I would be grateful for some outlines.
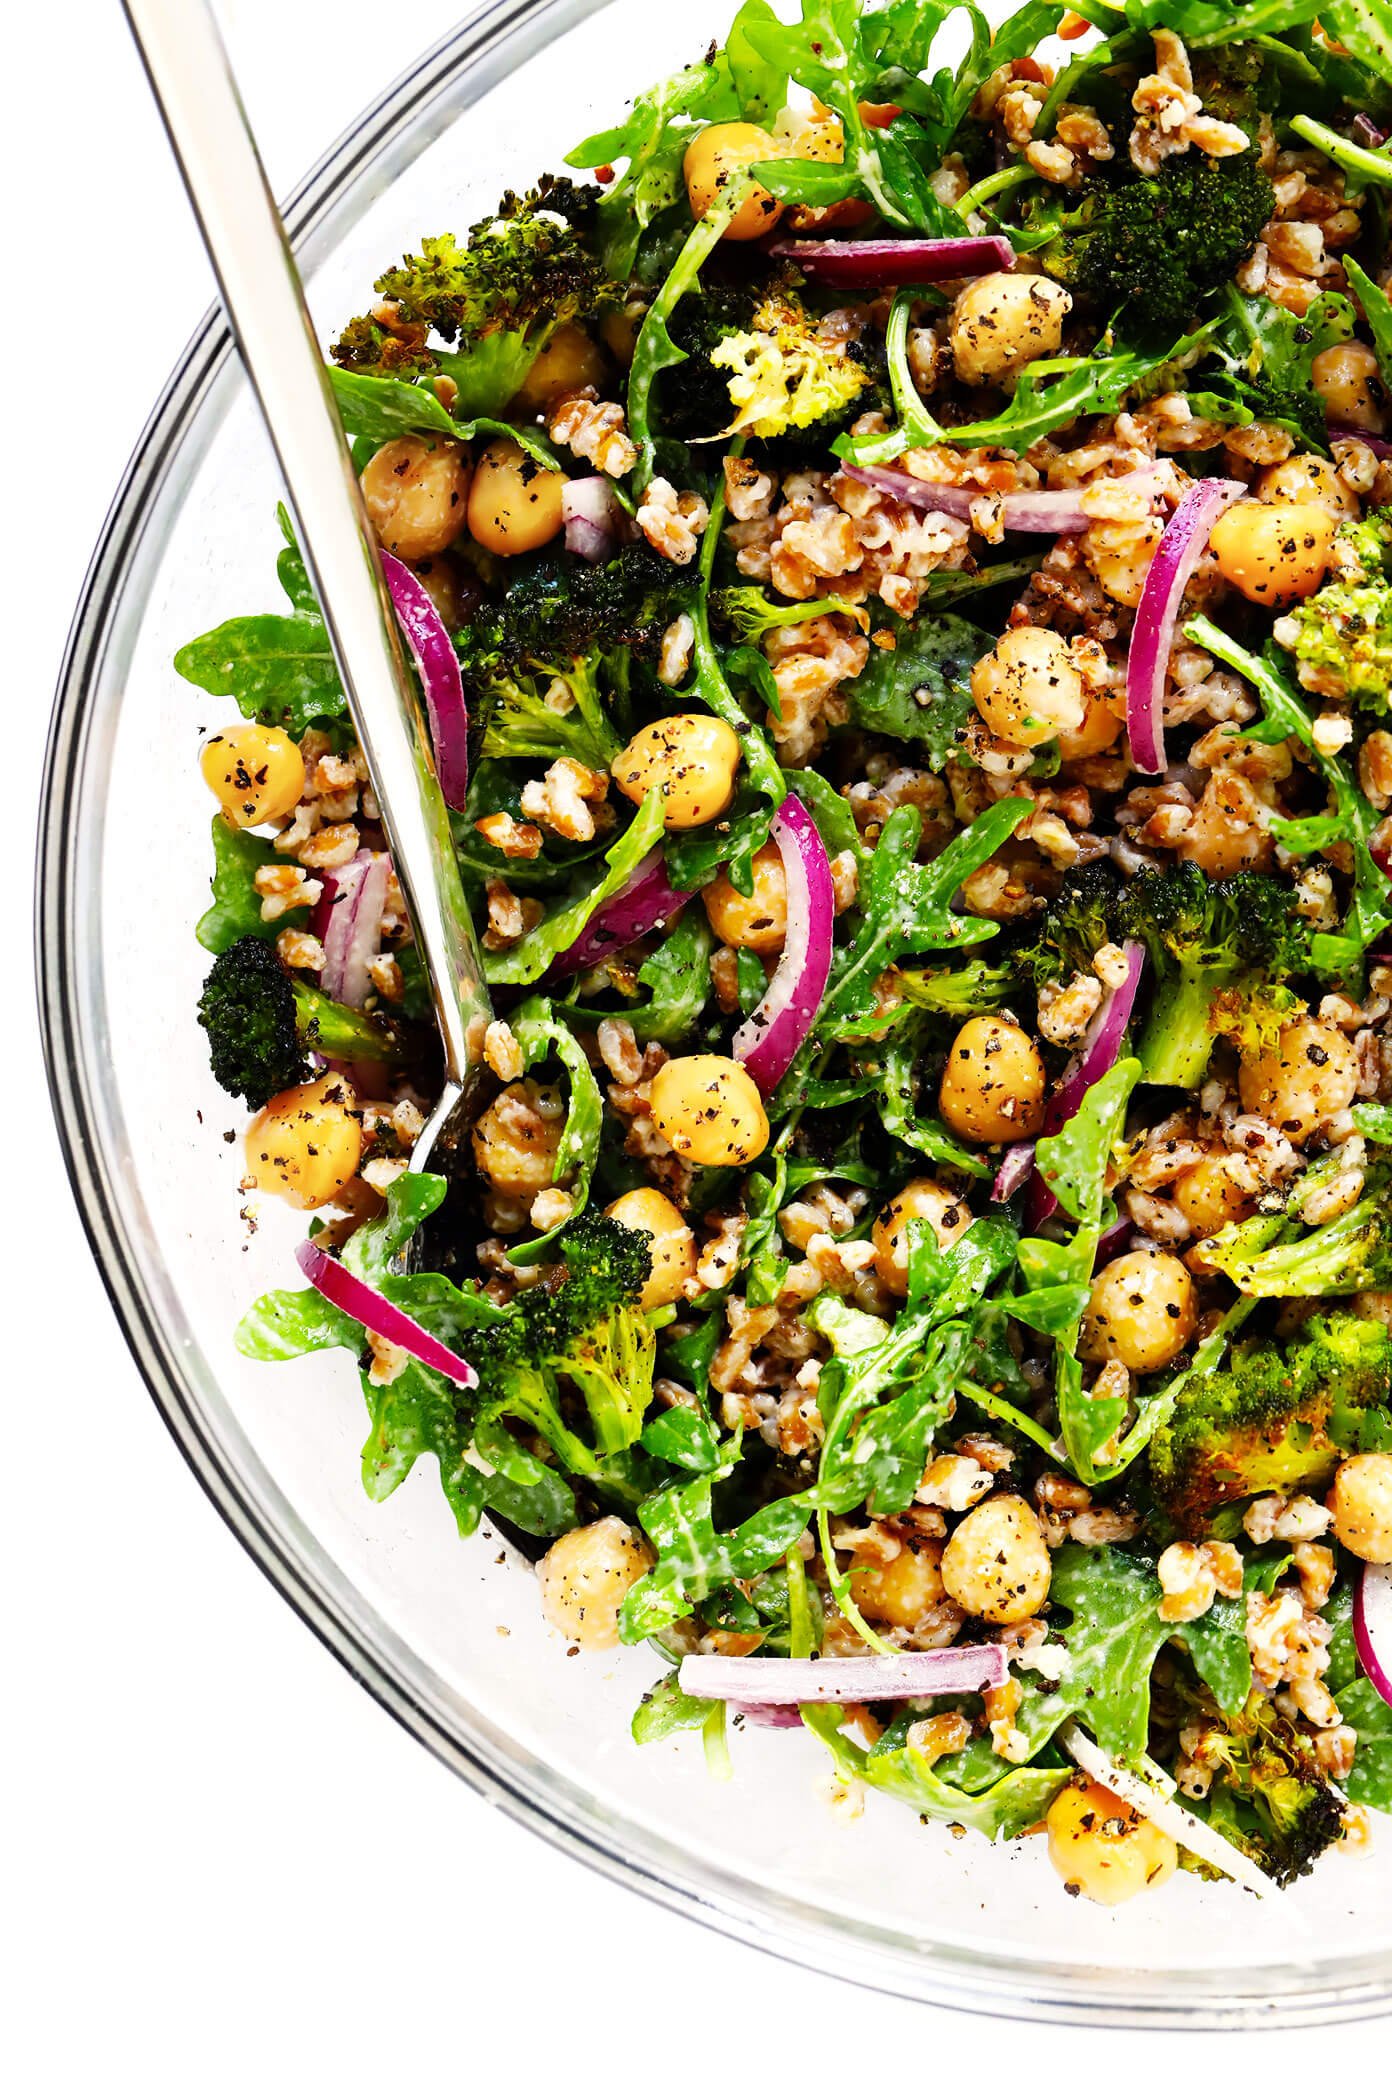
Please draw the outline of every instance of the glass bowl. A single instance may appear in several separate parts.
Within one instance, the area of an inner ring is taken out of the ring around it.
[[[1186,1878],[1117,1914],[1064,1897],[1037,1839],[1004,1850],[952,1835],[873,1795],[861,1820],[845,1825],[825,1802],[826,1759],[810,1734],[751,1730],[737,1735],[735,1780],[711,1782],[692,1737],[637,1750],[627,1724],[655,1664],[643,1650],[574,1659],[542,1624],[530,1575],[484,1535],[463,1547],[428,1469],[378,1508],[358,1488],[361,1398],[347,1357],[259,1367],[237,1356],[231,1330],[247,1302],[285,1277],[300,1221],[274,1207],[243,1215],[236,1111],[211,1083],[191,1018],[205,960],[192,935],[209,874],[208,800],[194,772],[198,733],[227,714],[174,676],[175,646],[231,614],[275,605],[276,473],[217,312],[197,332],[152,417],[112,511],[79,606],[56,704],[41,833],[39,948],[42,1005],[55,1101],[74,1187],[115,1308],[155,1399],[205,1491],[288,1601],[387,1709],[474,1787],[558,1845],[657,1900],[761,1947],[878,1988],[981,2011],[1050,2020],[1186,2025],[1331,2022],[1386,2007],[1392,1997],[1392,1830],[1363,1862],[1332,1855],[1300,1890],[1274,1905]],[[727,25],[733,0],[672,10],[635,0],[496,0],[480,7],[385,94],[311,173],[287,211],[323,330],[354,309],[379,268],[432,228],[466,225]]]

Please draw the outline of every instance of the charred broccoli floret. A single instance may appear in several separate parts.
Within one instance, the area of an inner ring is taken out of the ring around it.
[[[1223,1504],[1268,1491],[1286,1494],[1324,1486],[1341,1457],[1392,1438],[1392,1336],[1382,1324],[1341,1310],[1310,1318],[1289,1343],[1259,1338],[1236,1345],[1223,1369],[1185,1381],[1171,1416],[1157,1428],[1150,1452],[1151,1483],[1165,1518],[1185,1535],[1202,1536]]]
[[[1385,1168],[1368,1173],[1364,1195],[1350,1209],[1292,1239],[1273,1240],[1272,1220],[1257,1217],[1232,1224],[1205,1240],[1196,1251],[1206,1269],[1225,1276],[1243,1293],[1254,1298],[1306,1298],[1351,1295],[1392,1285],[1392,1221]]]
[[[287,972],[271,945],[251,935],[232,944],[213,964],[199,1002],[199,1021],[208,1034],[212,1075],[225,1090],[258,1109],[278,1093],[309,1078],[311,1052],[341,1063],[368,1060],[397,1066],[410,1057],[409,1041],[394,1025],[340,1003]]]
[[[1335,544],[1335,578],[1274,625],[1275,640],[1294,655],[1301,685],[1320,697],[1359,704],[1382,714],[1392,705],[1392,508],[1384,508],[1340,527]]]
[[[1217,1031],[1231,1022],[1231,1001],[1218,998],[1236,993],[1247,1007],[1266,1008],[1274,1021],[1289,1020],[1298,1007],[1273,990],[1307,962],[1304,932],[1294,909],[1293,894],[1275,879],[1246,872],[1213,884],[1196,865],[1187,863],[1138,874],[1124,889],[1116,914],[1117,940],[1135,939],[1145,947],[1149,960],[1150,1014],[1137,1051],[1148,1083],[1192,1089],[1202,1084]]]
[[[1253,1691],[1241,1713],[1223,1714],[1207,1691],[1197,1693],[1191,1712],[1199,1733],[1192,1759],[1214,1775],[1204,1816],[1222,1833],[1283,1887],[1310,1872],[1316,1859],[1342,1837],[1344,1800],[1321,1772],[1311,1744],[1262,1692]]]
[[[505,195],[496,214],[473,227],[461,245],[450,233],[422,240],[421,250],[381,276],[374,287],[390,308],[389,315],[375,314],[352,321],[332,351],[343,368],[385,376],[416,376],[439,371],[458,384],[460,416],[499,413],[516,394],[557,328],[595,318],[617,303],[622,293],[606,279],[587,242],[598,192],[548,177],[526,196]],[[430,348],[431,337],[461,345],[457,355]]]
[[[774,440],[795,430],[837,426],[873,381],[873,374],[856,341],[810,313],[790,290],[776,289],[758,303],[748,328],[730,333],[711,350],[710,363],[726,375],[729,401],[734,413],[723,432]]]
[[[505,1321],[489,1330],[487,1349],[477,1360],[486,1391],[501,1410],[541,1423],[560,1411],[567,1387],[583,1397],[600,1457],[630,1447],[638,1438],[652,1390],[656,1337],[639,1304],[653,1264],[648,1236],[602,1215],[584,1214],[560,1238],[565,1270],[517,1295]],[[574,1439],[567,1437],[570,1461],[575,1462]]]
[[[1206,296],[1226,284],[1253,249],[1274,208],[1274,191],[1252,152],[1211,161],[1193,152],[1167,160],[1155,176],[1128,178],[1123,171],[1091,180],[1057,217],[1050,236],[1033,250],[1032,259],[1102,316],[1121,318],[1128,332],[1172,336],[1193,322]],[[1058,211],[1052,197],[1042,207]]]
[[[1123,884],[1119,874],[1105,858],[1068,875],[1046,908],[1037,932],[1018,950],[1019,967],[1037,989],[1056,983],[1066,983],[1078,972],[1089,973],[1098,951],[1114,939]]]

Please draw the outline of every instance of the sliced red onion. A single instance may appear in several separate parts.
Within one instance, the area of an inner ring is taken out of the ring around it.
[[[1131,636],[1127,674],[1127,720],[1131,758],[1136,768],[1147,775],[1164,773],[1163,700],[1174,635],[1184,593],[1221,512],[1248,489],[1234,480],[1206,479],[1190,487],[1170,519],[1150,564]]]
[[[873,288],[946,281],[1012,268],[1016,257],[1008,240],[998,235],[912,240],[797,240],[781,242],[769,250],[775,258],[793,260],[809,278],[842,287]]]
[[[380,952],[381,926],[391,869],[391,858],[384,853],[369,856],[351,903],[351,913],[347,927],[341,984],[334,997],[351,1007],[363,1007],[372,988],[368,966]]]
[[[933,1696],[1002,1686],[1008,1675],[1008,1657],[1004,1646],[993,1644],[894,1654],[822,1659],[754,1659],[739,1656],[689,1655],[680,1664],[678,1684],[685,1695],[759,1707],[776,1707],[822,1702],[860,1703]]]
[[[345,1267],[343,1263],[309,1239],[296,1248],[296,1261],[308,1281],[332,1304],[377,1337],[407,1352],[415,1359],[468,1389],[479,1383],[472,1365],[429,1334],[418,1322]]]
[[[621,510],[610,481],[605,477],[597,475],[567,482],[562,491],[562,511],[565,528],[565,545],[568,550],[592,563],[601,563],[613,552],[617,540]]]
[[[1362,1668],[1383,1700],[1392,1707],[1392,1566],[1367,1564],[1363,1567],[1354,1595],[1353,1622],[1355,1643]]]
[[[1327,430],[1330,440],[1351,440],[1361,442],[1380,458],[1392,457],[1392,441],[1356,427],[1330,423]]]
[[[421,680],[430,723],[439,783],[447,805],[455,811],[465,810],[468,788],[468,716],[459,659],[438,609],[418,576],[391,553],[380,553],[383,571],[403,635]]]
[[[1034,1168],[1034,1141],[1024,1141],[1008,1148],[996,1177],[991,1193],[991,1201],[1004,1204],[1029,1180]]]
[[[310,920],[310,932],[324,947],[324,959],[319,982],[322,989],[330,998],[341,1001],[345,969],[357,896],[371,857],[364,850],[345,866],[325,872],[322,878],[322,892]]]
[[[759,1705],[750,1703],[739,1706],[739,1715],[750,1724],[780,1730],[794,1730],[803,1727],[799,1710],[792,1706]]]
[[[1121,946],[1127,962],[1127,974],[1122,983],[1105,997],[1076,1054],[1046,1107],[1043,1136],[1054,1136],[1072,1119],[1089,1089],[1115,1066],[1133,1012],[1145,965],[1145,951],[1139,943],[1130,940]],[[1057,1200],[1040,1176],[1033,1177],[1027,1217],[1030,1230],[1037,1230],[1058,1208]]]
[[[1363,111],[1355,115],[1351,127],[1351,131],[1354,141],[1369,150],[1377,150],[1387,142],[1388,133],[1378,125]]]
[[[664,853],[659,846],[642,860],[622,890],[597,911],[575,942],[552,963],[549,976],[563,979],[591,966],[674,920],[693,895],[673,888],[668,880]]]
[[[733,1039],[733,1051],[764,1094],[771,1094],[783,1079],[819,1014],[831,967],[835,913],[834,892],[829,859],[814,820],[802,801],[790,792],[775,815],[771,831],[784,865],[787,899],[787,929],[783,952],[766,994]]]
[[[922,511],[945,513],[970,524],[975,504],[997,497],[981,489],[921,479],[914,474],[889,468],[842,465],[844,474]],[[1076,491],[1035,490],[1005,495],[1000,501],[1000,521],[1007,532],[1057,536],[1081,533],[1089,523]],[[1150,471],[1126,474],[1115,481],[1116,487],[1135,487],[1154,478]]]

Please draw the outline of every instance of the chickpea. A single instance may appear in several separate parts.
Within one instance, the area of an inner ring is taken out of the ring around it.
[[[563,529],[564,473],[548,470],[526,454],[515,441],[501,437],[488,446],[479,459],[468,498],[467,519],[472,539],[486,549],[504,557],[529,553],[551,542]]]
[[[1139,608],[1149,570],[1166,527],[1159,515],[1141,519],[1099,519],[1091,522],[1080,539],[1087,565],[1107,596],[1119,605],[1134,609]]]
[[[558,1539],[537,1564],[537,1573],[543,1617],[550,1625],[575,1643],[594,1649],[612,1648],[619,1644],[619,1613],[626,1593],[654,1564],[654,1553],[642,1535],[613,1515],[569,1532]]]
[[[1039,1612],[1048,1597],[1051,1581],[1051,1556],[1039,1521],[1032,1508],[1017,1496],[1001,1495],[987,1500],[967,1514],[953,1532],[942,1555],[941,1570],[946,1593],[964,1610],[999,1625],[1020,1623]]]
[[[749,897],[737,890],[724,870],[700,893],[712,930],[725,945],[768,954],[782,949],[787,933],[787,896],[786,875],[780,850],[775,843],[767,843],[753,858],[753,892]]]
[[[470,490],[470,469],[466,453],[457,443],[408,435],[390,442],[373,455],[360,477],[369,517],[385,549],[408,562],[433,557],[447,548],[462,532]]]
[[[998,1016],[977,1016],[965,1023],[950,1047],[940,1086],[939,1101],[941,1117],[961,1138],[980,1144],[1030,1139],[1041,1131],[1044,1113],[1045,1069],[1037,1046],[1018,1025]]]
[[[654,1188],[641,1188],[626,1193],[609,1206],[606,1215],[629,1228],[647,1235],[652,1251],[652,1270],[640,1297],[641,1309],[648,1312],[675,1302],[682,1297],[686,1282],[695,1276],[697,1257],[694,1235],[677,1208],[666,1196]]]
[[[766,1149],[770,1128],[758,1088],[744,1067],[733,1059],[706,1053],[668,1060],[652,1079],[650,1092],[651,1112],[656,1127],[681,1158],[706,1167],[749,1164]]]
[[[1063,733],[1080,733],[1087,714],[1082,682],[1065,641],[1052,631],[1026,625],[1006,632],[992,651],[975,664],[970,680],[974,705],[993,736],[1023,749],[1042,745]]]
[[[940,1568],[941,1546],[932,1539],[906,1543],[896,1557],[887,1564],[853,1573],[852,1595],[864,1618],[912,1631],[943,1597],[944,1585]]]
[[[280,1196],[299,1210],[315,1210],[333,1202],[357,1173],[362,1157],[362,1128],[354,1090],[341,1075],[330,1074],[313,1083],[294,1087],[274,1097],[254,1118],[245,1135],[246,1168],[256,1188]]]
[[[963,384],[1011,386],[1022,370],[1037,358],[1058,354],[1065,319],[1073,303],[1068,291],[1045,276],[999,271],[978,277],[966,285],[956,298],[951,321],[951,341],[957,377]]]
[[[1164,1884],[1177,1869],[1178,1849],[1172,1838],[1104,1787],[1089,1780],[1075,1779],[1065,1786],[1050,1806],[1047,1821],[1050,1860],[1071,1893],[1082,1895],[1104,1906],[1117,1906],[1142,1891]]]
[[[462,629],[478,599],[472,582],[464,577],[459,567],[443,555],[416,562],[414,571],[446,626],[452,632]]]
[[[1221,515],[1209,540],[1218,567],[1224,578],[1249,600],[1267,607],[1282,606],[1311,595],[1322,583],[1333,553],[1336,519],[1327,506],[1308,501],[1276,504],[1241,499]]]
[[[921,1178],[910,1181],[880,1214],[872,1230],[876,1270],[887,1289],[899,1296],[906,1296],[908,1287],[909,1226],[914,1221],[926,1222],[942,1249],[951,1248],[974,1220],[968,1206],[932,1178]]]
[[[1076,731],[1061,731],[1058,736],[1058,748],[1061,761],[1065,763],[1089,758],[1104,753],[1111,748],[1122,734],[1124,721],[1109,705],[1105,699],[1085,690],[1083,722]]]
[[[283,730],[253,724],[232,727],[206,741],[200,755],[201,774],[221,806],[223,817],[231,827],[246,829],[288,817],[302,798],[305,784],[305,765],[298,745]]]
[[[1280,504],[1315,504],[1327,507],[1338,518],[1358,513],[1358,501],[1330,462],[1314,455],[1298,454],[1263,471],[1256,485],[1257,497],[1264,502]]]
[[[1197,1238],[1207,1239],[1228,1224],[1249,1216],[1256,1201],[1234,1176],[1228,1156],[1211,1154],[1178,1179],[1173,1192],[1175,1204]]]
[[[1090,1300],[1083,1322],[1078,1353],[1089,1361],[1117,1361],[1136,1374],[1145,1374],[1161,1369],[1177,1357],[1194,1331],[1196,1312],[1193,1283],[1185,1264],[1172,1254],[1140,1251],[1124,1254],[1111,1262],[1093,1278]]]
[[[480,1172],[501,1194],[530,1199],[552,1185],[564,1123],[564,1110],[558,1090],[527,1079],[509,1084],[478,1120],[472,1135],[473,1154]]]
[[[684,175],[692,214],[699,219],[711,208],[731,180],[748,167],[784,156],[784,149],[770,133],[753,124],[734,122],[709,126],[699,132],[687,149],[684,162]],[[785,208],[766,188],[754,183],[723,235],[728,241],[743,242],[757,239],[774,230]]]
[[[726,811],[734,795],[734,779],[743,755],[737,733],[724,721],[705,714],[677,714],[641,729],[611,765],[617,788],[635,804],[641,804],[651,790],[658,789],[664,801],[664,825],[667,830],[684,830],[707,824]]]
[[[1271,1119],[1296,1144],[1304,1141],[1328,1119],[1353,1105],[1358,1085],[1358,1056],[1353,1042],[1338,1029],[1309,1017],[1283,1026],[1277,1046],[1242,1065],[1239,1075],[1239,1092],[1244,1109]]]
[[[602,349],[580,328],[572,323],[557,328],[537,358],[512,403],[527,413],[541,413],[564,393],[600,384],[606,371]]]
[[[1331,422],[1376,434],[1385,429],[1387,397],[1374,350],[1361,342],[1351,341],[1327,348],[1314,357],[1311,367],[1312,380]]]
[[[1392,1564],[1392,1454],[1367,1453],[1348,1458],[1339,1465],[1327,1502],[1333,1514],[1335,1535],[1344,1547],[1365,1562],[1382,1565]]]

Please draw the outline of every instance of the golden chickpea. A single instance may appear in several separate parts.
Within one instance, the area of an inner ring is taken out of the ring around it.
[[[1017,1496],[1001,1495],[987,1500],[967,1514],[952,1533],[942,1555],[941,1570],[946,1593],[964,1610],[997,1625],[1016,1624],[1037,1614],[1048,1598],[1052,1574],[1051,1557],[1039,1520],[1031,1507]]]
[[[975,278],[960,291],[953,308],[950,335],[956,373],[964,385],[1011,385],[1025,367],[1037,358],[1058,354],[1065,320],[1073,305],[1067,291],[1046,276],[1000,271]]]
[[[641,1188],[626,1193],[609,1206],[606,1215],[629,1228],[647,1235],[652,1251],[652,1270],[639,1300],[645,1312],[676,1302],[682,1296],[686,1282],[695,1276],[697,1257],[694,1234],[670,1199],[654,1188]]]
[[[1178,1357],[1193,1332],[1197,1317],[1193,1283],[1185,1264],[1172,1254],[1140,1251],[1122,1255],[1110,1263],[1093,1278],[1089,1305],[1084,1318],[1078,1353],[1088,1360],[1100,1362],[1119,1361],[1130,1371],[1143,1375],[1161,1369]]]
[[[1042,1128],[1046,1074],[1038,1047],[1019,1026],[1000,1016],[972,1017],[957,1034],[948,1053],[939,1092],[940,1114],[951,1129],[968,1142],[983,1144],[1024,1140],[1036,1136]]]
[[[1178,1849],[1172,1838],[1104,1787],[1088,1780],[1073,1780],[1056,1796],[1047,1816],[1049,1858],[1069,1891],[1108,1907],[1119,1905],[1142,1891],[1164,1884],[1177,1869]]]
[[[1310,375],[1331,423],[1378,434],[1385,430],[1387,397],[1374,350],[1362,343],[1351,341],[1325,349],[1313,358]]]
[[[1312,1018],[1303,1018],[1282,1028],[1277,1046],[1241,1066],[1238,1090],[1244,1109],[1271,1119],[1294,1143],[1303,1142],[1327,1120],[1353,1105],[1358,1085],[1358,1059],[1355,1045],[1342,1031]]]
[[[1124,720],[1103,699],[1085,690],[1083,722],[1076,732],[1059,732],[1058,747],[1060,758],[1065,763],[1089,758],[1104,753],[1115,745],[1124,728]]]
[[[472,1135],[473,1152],[479,1171],[501,1194],[529,1200],[553,1184],[557,1156],[565,1120],[564,1106],[558,1090],[527,1079],[507,1085],[478,1120]]]
[[[354,1089],[341,1075],[330,1074],[313,1083],[294,1087],[273,1098],[255,1117],[244,1135],[248,1173],[256,1188],[279,1196],[300,1210],[315,1210],[333,1202],[357,1173],[362,1157],[362,1129]]]
[[[888,1564],[853,1573],[852,1594],[857,1606],[867,1619],[912,1631],[943,1598],[944,1586],[940,1563],[942,1546],[932,1538],[908,1542]]]
[[[1173,1192],[1175,1204],[1197,1238],[1207,1239],[1228,1224],[1249,1216],[1256,1201],[1235,1177],[1231,1155],[1209,1155],[1178,1179]]]
[[[993,736],[1025,749],[1042,745],[1063,733],[1080,733],[1087,715],[1083,685],[1065,641],[1054,632],[1028,625],[1007,631],[993,649],[973,666],[970,688],[975,707]]]
[[[305,784],[305,767],[299,746],[283,730],[250,724],[235,726],[208,739],[200,753],[201,774],[221,806],[224,819],[235,828],[246,829],[289,817],[302,797]]]
[[[707,1167],[747,1165],[768,1146],[769,1126],[760,1093],[750,1074],[735,1060],[710,1053],[667,1060],[654,1077],[650,1088],[651,1114],[657,1129],[682,1159]]]
[[[1334,1533],[1342,1545],[1360,1559],[1373,1564],[1392,1565],[1392,1454],[1366,1453],[1346,1459],[1339,1467],[1327,1502],[1334,1516]]]
[[[1210,543],[1220,573],[1249,600],[1267,607],[1283,606],[1313,594],[1322,583],[1331,560],[1337,524],[1328,506],[1308,501],[1276,504],[1243,499],[1228,509],[1213,527]]]
[[[504,557],[530,553],[555,539],[564,526],[563,505],[564,473],[548,470],[526,454],[517,442],[501,437],[489,445],[478,460],[468,498],[467,517],[471,537],[483,548]]]
[[[872,1230],[876,1270],[885,1287],[898,1296],[906,1296],[908,1288],[909,1226],[916,1221],[926,1222],[942,1248],[950,1249],[974,1221],[967,1205],[930,1177],[912,1180],[880,1214]]]
[[[750,123],[734,122],[709,126],[698,133],[688,148],[684,159],[684,176],[693,217],[701,218],[713,206],[732,178],[750,166],[784,157],[784,149],[770,133]],[[785,207],[759,184],[754,184],[723,235],[725,239],[741,243],[759,238],[776,228]]]
[[[652,789],[659,790],[664,802],[664,825],[667,830],[685,830],[706,824],[724,814],[733,798],[735,777],[743,754],[737,733],[724,721],[706,714],[677,714],[641,729],[611,765],[617,788],[635,804],[642,803]]]
[[[1339,476],[1336,467],[1324,458],[1307,454],[1298,454],[1264,470],[1256,483],[1257,496],[1261,501],[1279,504],[1317,504],[1325,507],[1341,519],[1346,515],[1358,513],[1358,500]]]
[[[614,1648],[619,1642],[619,1612],[627,1592],[654,1564],[654,1554],[643,1536],[614,1515],[564,1534],[543,1556],[536,1569],[544,1620],[574,1643],[593,1649]]]
[[[564,393],[600,385],[605,373],[605,359],[599,346],[577,325],[567,324],[556,329],[536,360],[512,403],[527,413],[540,413]]]
[[[775,843],[768,843],[752,858],[753,890],[749,897],[737,890],[723,869],[700,895],[711,926],[718,938],[728,946],[767,954],[782,949],[787,933],[787,895],[786,876],[780,850]]]
[[[448,629],[453,632],[462,628],[467,619],[472,585],[463,579],[459,567],[443,555],[416,562],[414,571]]]
[[[361,475],[361,485],[369,516],[380,540],[388,551],[408,562],[433,557],[446,549],[463,530],[470,489],[470,469],[466,452],[456,443],[407,435],[389,443],[375,453]]]

